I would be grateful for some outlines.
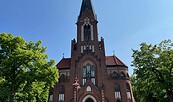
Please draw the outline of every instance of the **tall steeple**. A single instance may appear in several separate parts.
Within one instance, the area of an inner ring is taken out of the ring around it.
[[[88,10],[90,14],[94,17],[95,21],[97,19],[96,16],[96,15],[93,8],[91,1],[92,0],[83,0],[82,3],[79,16],[78,17],[78,21],[83,14],[85,10]]]
[[[76,51],[84,55],[85,54],[91,53],[95,53],[98,49],[96,48],[99,46],[98,37],[97,24],[98,22],[96,18],[96,15],[93,8],[91,0],[83,0],[82,3],[79,16],[78,15],[78,20],[76,24],[77,24],[77,48],[79,49]]]

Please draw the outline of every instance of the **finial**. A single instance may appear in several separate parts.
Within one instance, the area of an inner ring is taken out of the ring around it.
[[[113,56],[115,56],[115,51],[113,49]]]
[[[64,57],[64,52],[63,54],[63,59]]]

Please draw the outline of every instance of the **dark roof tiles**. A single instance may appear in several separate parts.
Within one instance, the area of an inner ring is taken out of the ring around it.
[[[127,67],[128,66],[124,64],[120,59],[115,56],[106,56],[106,65],[109,66],[123,66]]]
[[[79,16],[78,19],[80,19],[80,18],[83,14],[86,9],[89,11],[92,16],[96,19],[96,15],[93,8],[91,1],[92,0],[83,0],[82,3]]]
[[[106,66],[122,66],[127,67],[127,65],[126,65],[119,59],[115,56],[107,56],[105,57],[106,59]],[[58,69],[70,69],[71,63],[71,58],[64,58],[56,65]]]
[[[69,68],[70,68],[71,64],[71,58],[64,58],[56,65],[58,69],[64,68],[62,69]]]

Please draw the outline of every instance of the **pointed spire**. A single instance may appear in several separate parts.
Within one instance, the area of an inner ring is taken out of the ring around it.
[[[86,9],[90,12],[90,13],[95,19],[96,21],[96,15],[93,8],[91,1],[92,0],[83,0],[82,3],[79,16],[78,17],[78,21],[83,14]]]

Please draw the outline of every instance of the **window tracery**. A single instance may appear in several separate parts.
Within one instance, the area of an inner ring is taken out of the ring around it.
[[[93,29],[93,25],[91,25],[90,20],[87,16],[84,20],[84,23],[81,27],[81,41],[87,41],[92,40],[93,41],[94,40]]]
[[[94,66],[93,66],[89,64],[87,64],[87,65],[83,67],[83,86],[85,84],[87,79],[91,80],[91,81],[95,86],[95,71]]]

